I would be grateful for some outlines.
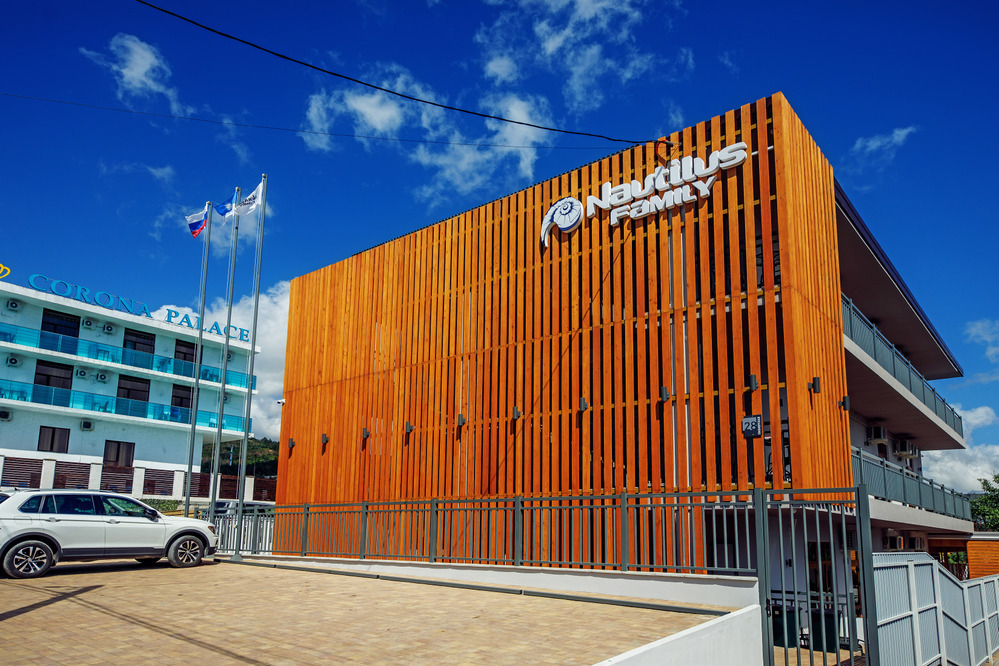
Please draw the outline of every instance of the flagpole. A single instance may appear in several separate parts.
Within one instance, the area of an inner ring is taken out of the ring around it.
[[[200,281],[198,332],[195,354],[194,377],[195,382],[193,387],[190,412],[191,424],[188,447],[185,489],[184,517],[190,516],[191,487],[193,470],[194,445],[196,437],[197,413],[199,394],[202,354],[203,328],[200,322],[203,322],[206,296],[206,286],[213,211],[212,210],[212,202],[208,201],[206,205],[208,209],[208,218],[206,226],[203,250],[201,282]]]
[[[234,554],[230,559],[237,562],[242,560],[240,552],[243,522],[246,464],[252,400],[252,387],[255,356],[255,344],[257,332],[261,267],[262,263],[262,246],[266,209],[267,175],[262,173],[262,189],[258,220],[257,243],[254,276],[250,349],[247,373],[250,384],[244,410],[244,430],[240,450],[238,485],[237,528]]]
[[[234,279],[238,233],[239,216],[234,205],[234,223],[231,242],[227,294],[227,311],[226,324],[223,334],[223,347],[221,359],[221,368],[220,385],[218,397],[217,426],[215,442],[213,448],[213,478],[210,496],[209,514],[208,519],[210,523],[214,521],[218,489],[221,441],[223,428],[224,402],[227,369],[229,354],[229,329],[231,325],[232,306],[234,287]],[[240,188],[236,187],[234,202],[239,202],[240,196]]]

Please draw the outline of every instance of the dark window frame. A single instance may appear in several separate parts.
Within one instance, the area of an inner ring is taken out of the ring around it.
[[[38,447],[37,450],[41,452],[64,453],[68,453],[68,447],[70,435],[70,428],[61,428],[43,425],[39,427]],[[57,439],[56,435],[60,436]]]
[[[125,327],[122,348],[150,354],[155,354],[155,334],[148,333],[132,329],[126,328]]]
[[[105,440],[105,446],[103,464],[107,466],[118,467],[134,467],[134,455],[135,443],[113,440]],[[121,461],[125,460],[126,456],[122,456],[127,452],[127,464],[121,464]],[[114,455],[109,457],[109,453]]]
[[[74,368],[70,365],[54,363],[38,360],[36,362],[35,375],[33,383],[36,385],[47,386],[54,388],[71,389],[72,385]],[[47,370],[55,372],[40,373],[41,370]]]
[[[149,403],[150,384],[150,380],[144,378],[134,377],[126,375],[119,375],[116,397],[141,402]],[[125,386],[122,385],[125,381]]]

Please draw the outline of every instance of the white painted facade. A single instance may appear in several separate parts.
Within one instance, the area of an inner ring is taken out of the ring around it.
[[[140,482],[131,494],[142,496],[141,471],[181,472],[187,468],[191,409],[175,406],[174,386],[194,391],[193,364],[176,358],[178,341],[197,344],[197,329],[16,285],[0,282],[0,473],[9,485],[11,459],[103,465],[108,441],[134,443],[133,467]],[[221,335],[204,333],[201,377],[197,407],[198,421],[194,449],[194,472],[200,472],[201,446],[216,441],[218,401],[223,394],[219,381],[224,339]],[[222,442],[237,440],[243,435],[242,419],[249,394],[245,375],[251,346],[234,335],[229,341],[228,383],[224,390]],[[71,390],[55,389],[35,384],[38,363],[73,367]],[[80,318],[77,337],[41,331],[45,310]],[[40,428],[68,429],[68,445],[65,452],[40,451]],[[122,377],[148,381],[147,401],[121,399],[119,389]],[[152,354],[123,349],[126,329],[156,337]]]

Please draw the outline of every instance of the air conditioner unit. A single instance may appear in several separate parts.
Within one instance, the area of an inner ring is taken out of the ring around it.
[[[900,536],[890,536],[885,538],[884,544],[885,544],[884,550],[904,550],[904,537]]]
[[[869,433],[869,438],[868,442],[871,444],[888,444],[888,434],[886,429],[882,426],[871,426]]]
[[[83,328],[91,329],[95,328],[96,324],[94,320],[86,318],[81,321]]]
[[[81,430],[86,431],[90,431],[94,430],[94,422],[91,420],[81,420],[80,425]]]
[[[102,330],[105,334],[109,334],[113,333],[115,329],[113,325],[109,323],[107,323],[102,326]]]
[[[233,357],[232,352],[227,352],[226,357],[227,362],[231,362],[233,359]]]
[[[8,356],[6,360],[6,365],[12,368],[21,367],[22,363],[21,359],[15,356]]]
[[[12,311],[17,312],[15,311],[20,311],[23,306],[21,302],[14,299],[8,299],[6,302],[6,309]]]
[[[223,395],[223,401],[224,403],[228,403],[230,400],[230,395],[226,393],[224,394]]]
[[[908,459],[918,458],[919,454],[912,442],[909,440],[901,440],[895,443],[894,448],[896,454],[899,458]]]
[[[109,378],[108,374],[101,372],[96,372],[95,377],[96,381],[100,382],[105,383],[107,382]]]
[[[0,421],[12,421],[12,412],[8,410],[0,410]]]
[[[83,368],[76,368],[75,375],[77,378],[84,379],[88,377],[88,371]]]
[[[908,540],[908,549],[911,550],[923,551],[926,547],[926,541],[924,537],[910,537]]]

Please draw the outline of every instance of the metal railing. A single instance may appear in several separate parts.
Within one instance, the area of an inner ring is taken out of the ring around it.
[[[963,438],[963,423],[959,414],[929,385],[927,381],[879,330],[853,303],[850,299],[843,295],[842,300],[844,333],[942,420]]]
[[[783,649],[785,664],[807,651],[812,662],[824,652],[858,654],[863,643],[869,651],[867,664],[878,666],[877,649],[873,610],[873,574],[870,569],[870,519],[867,488],[796,490],[750,490],[728,493],[682,493],[396,501],[281,506],[244,516],[239,553],[457,563],[757,577],[760,597],[764,663],[773,665],[775,650]],[[226,514],[215,516],[222,552],[236,552],[237,516]]]
[[[0,398],[71,408],[100,413],[107,413],[190,425],[192,409],[111,396],[0,379]],[[244,417],[224,414],[222,420],[223,430],[243,431]],[[211,427],[217,427],[217,412],[197,411],[197,425]],[[252,431],[252,418],[250,424]]]
[[[884,500],[897,501],[937,513],[966,520],[971,520],[970,500],[967,496],[914,472],[862,451],[851,449],[854,483],[866,485],[871,495]]]
[[[4,323],[0,323],[0,341],[73,355],[102,362],[108,362],[190,378],[194,378],[195,366],[193,362],[98,343],[73,337]],[[227,369],[226,378],[226,385],[241,388],[247,388],[248,382],[247,374]],[[221,372],[219,368],[201,364],[200,376],[202,380],[220,383]],[[256,390],[256,376],[252,382],[252,388]]]
[[[877,595],[877,630],[883,663],[888,664],[927,666],[941,663],[959,666],[976,666],[989,662],[999,649],[999,576],[960,581],[926,553],[875,553],[873,557],[874,585]]]

